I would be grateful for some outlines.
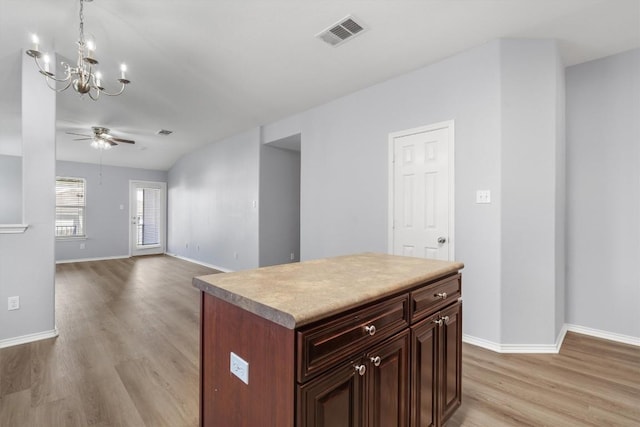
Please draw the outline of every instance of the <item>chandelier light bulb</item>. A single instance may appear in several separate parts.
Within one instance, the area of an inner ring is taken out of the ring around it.
[[[49,55],[45,54],[43,58],[44,64],[44,68],[46,72],[47,72],[51,71],[49,69],[50,59]]]
[[[87,57],[93,57],[93,55],[96,49],[95,43],[91,40],[88,40],[86,44],[87,45],[88,53]]]
[[[120,65],[121,75],[121,79],[126,79],[125,74],[127,70],[127,67],[125,63],[123,63]]]
[[[33,33],[31,38],[34,47],[33,48],[34,51],[39,51],[39,39],[37,35],[37,34]]]
[[[95,75],[95,84],[99,89],[101,86],[101,82],[102,76],[101,72],[96,72]]]

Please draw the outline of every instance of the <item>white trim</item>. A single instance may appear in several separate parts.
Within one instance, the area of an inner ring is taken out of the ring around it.
[[[225,273],[233,272],[234,270],[229,269],[222,267],[206,263],[193,259],[182,256],[175,254],[166,252],[165,255],[169,256],[185,261],[200,265],[217,270],[218,270]]]
[[[0,234],[15,234],[24,233],[29,226],[28,224],[0,224]]]
[[[640,346],[640,337],[635,337],[601,330],[570,324],[566,324],[565,326],[568,331],[605,339],[613,341],[636,346]]]
[[[501,344],[464,334],[462,338],[463,342],[477,346],[499,353],[525,353],[538,354],[542,353],[546,354],[550,353],[555,354],[559,353],[563,341],[567,331],[567,326],[564,325],[558,335],[555,344]]]
[[[58,331],[56,327],[53,330],[31,334],[29,334],[17,337],[1,340],[0,341],[0,349],[18,345],[37,341],[52,338],[58,337]]]
[[[120,256],[101,257],[91,258],[74,259],[60,260],[56,260],[56,264],[60,264],[71,263],[79,262],[102,261],[131,258],[130,257],[129,255],[122,255]]]
[[[168,205],[167,182],[158,181],[134,180],[129,180],[129,202],[128,213],[129,235],[129,256],[151,255],[162,254],[166,252],[167,246],[167,239],[168,231],[167,227]],[[161,211],[161,244],[139,248],[134,244],[133,229],[133,225],[131,220],[132,210],[134,205],[133,198],[133,188],[137,185],[142,185],[151,188],[156,188],[161,190],[161,203],[164,207]],[[150,249],[160,249],[156,251]],[[149,253],[144,253],[146,249]]]
[[[558,353],[561,347],[567,332],[573,332],[594,337],[635,346],[640,346],[640,337],[635,337],[571,324],[564,324],[558,335],[555,344],[501,344],[464,334],[462,338],[463,342],[484,348],[499,353]]]
[[[389,133],[388,138],[388,245],[388,253],[393,255],[393,240],[394,230],[393,225],[394,215],[394,142],[395,138],[447,128],[449,129],[448,153],[449,193],[449,228],[448,232],[449,248],[449,260],[455,260],[455,147],[455,120],[448,120],[424,126]]]

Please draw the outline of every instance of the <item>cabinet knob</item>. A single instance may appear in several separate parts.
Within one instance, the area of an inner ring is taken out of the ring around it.
[[[374,357],[370,357],[370,361],[377,367],[380,366],[381,362],[381,360],[380,356],[376,356]]]
[[[376,327],[373,325],[368,325],[364,327],[365,332],[372,336],[376,333]]]
[[[446,299],[447,297],[447,293],[445,292],[440,292],[434,295],[434,296],[442,299]]]
[[[438,237],[437,242],[442,245],[442,244],[446,243],[446,238],[444,237]]]
[[[433,323],[435,323],[439,326],[442,326],[443,320],[441,319],[440,319],[433,320]]]
[[[357,373],[361,376],[363,376],[366,372],[366,366],[363,364],[359,365],[356,365],[354,368]]]
[[[449,316],[444,316],[440,319],[445,323],[443,324],[448,325],[449,320]]]

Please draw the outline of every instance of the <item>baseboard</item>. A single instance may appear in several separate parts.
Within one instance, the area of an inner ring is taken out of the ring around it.
[[[18,345],[37,341],[47,339],[54,338],[58,336],[58,331],[56,327],[53,330],[31,334],[21,336],[2,340],[0,340],[0,349],[4,348]]]
[[[73,259],[65,260],[57,260],[56,263],[57,264],[73,263],[78,262],[102,261],[109,260],[123,259],[130,258],[130,256],[128,255],[125,255],[121,256],[102,257],[92,258]]]
[[[189,262],[193,263],[217,270],[226,273],[231,272],[235,271],[233,270],[222,267],[210,264],[197,260],[186,257],[171,253],[167,252],[166,251],[165,255],[169,256]]]
[[[567,330],[573,332],[613,341],[636,346],[640,346],[640,337],[635,337],[601,330],[570,324],[565,324]]]
[[[560,350],[563,341],[567,331],[567,325],[564,325],[558,335],[554,344],[505,344],[497,343],[483,339],[464,334],[462,338],[463,342],[484,348],[499,353],[510,353],[549,354],[557,354]]]
[[[573,332],[617,342],[636,346],[640,346],[640,338],[626,335],[599,330],[571,324],[564,324],[559,333],[554,344],[503,344],[497,343],[480,338],[464,334],[462,338],[463,342],[484,348],[499,353],[558,353],[562,345],[564,339],[567,332]]]

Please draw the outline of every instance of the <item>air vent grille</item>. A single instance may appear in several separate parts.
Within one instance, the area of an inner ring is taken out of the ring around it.
[[[366,27],[355,19],[353,16],[347,16],[316,35],[319,38],[334,47],[354,38],[357,35],[365,31]]]

